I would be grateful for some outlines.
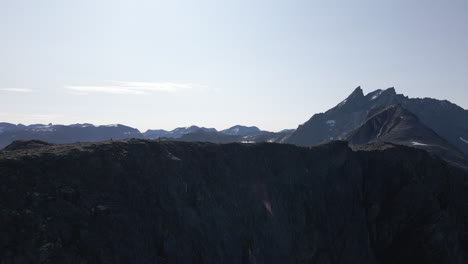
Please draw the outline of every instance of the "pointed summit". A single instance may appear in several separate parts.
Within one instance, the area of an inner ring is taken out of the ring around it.
[[[359,85],[357,88],[355,88],[351,94],[337,106],[339,108],[345,105],[348,105],[348,107],[350,102],[352,104],[350,105],[358,104],[364,96],[363,91]]]
[[[391,87],[384,90],[379,89],[369,93],[365,97],[369,99],[367,100],[373,101],[373,100],[385,98],[386,99],[383,99],[388,101],[387,105],[394,103],[389,101],[397,95],[395,90],[394,87]]]
[[[354,90],[348,97],[348,99],[358,98],[360,97],[364,97],[363,91],[359,85],[358,87],[354,89]]]
[[[347,104],[347,103],[352,102],[351,104],[356,104],[356,102],[359,102],[361,98],[365,98],[364,97],[363,91],[360,86],[358,86],[358,87],[354,89],[352,93],[336,106],[336,108],[340,108]]]
[[[386,89],[382,92],[385,94],[389,94],[396,95],[396,92],[394,87],[390,87]]]

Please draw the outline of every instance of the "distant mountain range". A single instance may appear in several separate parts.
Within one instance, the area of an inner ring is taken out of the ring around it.
[[[260,130],[260,128],[237,125],[219,132],[214,128],[209,128],[194,126],[184,127],[180,127],[170,131],[164,130],[148,130],[142,134],[138,129],[119,124],[98,126],[88,123],[71,125],[35,124],[26,126],[21,124],[17,125],[8,123],[0,123],[0,148],[3,148],[15,140],[21,140],[36,139],[54,143],[95,142],[95,141],[116,140],[131,138],[160,139],[165,140],[198,141],[207,141],[220,143],[235,142],[280,142],[287,136],[291,134],[294,130],[284,130],[278,133]]]
[[[48,125],[38,124],[26,126],[22,125],[15,125],[7,123],[0,123],[0,147],[1,149],[15,140],[34,139],[42,140],[53,143],[62,143],[85,142],[102,141],[112,139],[116,140],[128,138],[145,138],[137,129],[130,127],[118,124],[113,125],[95,126],[91,124],[75,124],[66,126],[64,125]]]
[[[167,138],[179,138],[186,134],[193,133],[199,131],[199,130],[209,132],[216,132],[218,131],[214,128],[209,128],[194,126],[191,126],[187,127],[180,127],[175,129],[171,131],[161,130],[147,130],[147,131],[143,133],[144,137],[148,139]]]
[[[180,141],[202,142],[225,143],[239,142],[240,143],[253,143],[262,142],[279,143],[283,143],[292,133],[292,131],[276,132],[278,133],[273,132],[261,131],[261,133],[250,135],[238,135],[226,134],[222,132],[209,132],[201,130],[193,133],[186,134],[178,139]]]
[[[54,143],[71,143],[76,142],[114,140],[133,138],[186,141],[202,141],[218,143],[229,143],[233,142],[246,143],[266,142],[285,143],[303,146],[309,146],[333,140],[346,139],[354,146],[381,142],[399,144],[425,149],[438,155],[445,159],[462,165],[468,151],[468,111],[448,101],[429,98],[409,98],[401,94],[397,94],[394,88],[373,91],[365,95],[359,86],[349,96],[334,107],[323,113],[315,114],[306,122],[295,129],[286,129],[276,133],[261,130],[257,127],[236,125],[227,129],[218,131],[214,128],[210,128],[194,126],[180,127],[170,131],[164,130],[149,130],[143,133],[134,128],[118,124],[103,126],[96,126],[92,124],[56,125],[49,125],[37,124],[28,126],[5,123],[0,123],[0,149],[19,139],[36,139]]]
[[[201,132],[209,133],[206,135],[213,135],[214,138],[221,137],[225,135],[238,136],[256,136],[267,133],[272,133],[268,131],[262,131],[257,127],[253,126],[249,127],[245,126],[237,125],[224,130],[218,131],[214,128],[209,128],[194,126],[184,127],[180,127],[175,129],[171,131],[161,130],[149,130],[142,134],[149,139],[165,138],[176,139],[181,138],[185,135],[193,133],[199,134]],[[210,137],[206,138],[210,139]],[[207,141],[213,141],[209,140]]]

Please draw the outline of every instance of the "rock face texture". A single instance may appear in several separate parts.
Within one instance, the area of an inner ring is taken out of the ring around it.
[[[364,95],[361,88],[357,87],[346,99],[333,108],[323,113],[316,114],[298,128],[288,139],[286,143],[294,144],[304,146],[309,146],[336,139],[342,139],[346,137],[348,133],[363,123],[371,112],[392,105],[400,105],[418,117],[421,123],[433,130],[452,145],[467,154],[468,151],[468,111],[446,100],[439,100],[428,98],[409,98],[401,94],[397,94],[394,88],[389,88],[385,90],[377,90],[366,95]]]
[[[368,146],[352,151],[345,142],[337,141],[310,148],[281,144],[223,144],[127,140],[121,141],[64,145],[18,144],[0,152],[0,263],[219,263],[468,263],[468,174],[419,149],[383,144]]]
[[[363,124],[348,134],[345,139],[352,145],[364,145],[371,143],[379,142],[384,143],[388,142],[401,145],[405,145],[426,150],[439,156],[451,163],[462,167],[468,170],[468,160],[465,154],[453,146],[447,141],[441,137],[431,129],[421,123],[415,115],[398,105],[393,105],[381,109],[377,109],[369,114],[369,116]]]

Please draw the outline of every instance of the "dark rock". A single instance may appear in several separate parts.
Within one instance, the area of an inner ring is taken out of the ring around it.
[[[30,150],[0,151],[0,263],[7,263],[146,263],[408,263],[468,263],[468,175],[426,151],[379,142],[353,151],[344,141],[336,141],[310,148],[281,144],[223,144],[127,140],[121,141],[64,145]],[[74,193],[79,193],[79,199],[69,202]]]
[[[7,150],[11,150],[28,149],[40,148],[45,146],[49,146],[53,144],[39,140],[15,140],[15,141],[3,149]]]

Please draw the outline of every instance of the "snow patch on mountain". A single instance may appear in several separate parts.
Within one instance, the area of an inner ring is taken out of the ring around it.
[[[458,138],[463,142],[468,144],[468,140],[467,140],[462,137]]]
[[[346,104],[347,100],[347,99],[344,100],[337,106],[340,107]]]
[[[336,121],[334,120],[330,120],[326,121],[326,124],[333,127],[334,125],[335,127]]]
[[[372,96],[373,97],[369,100],[374,100],[378,98],[382,93],[384,91],[379,91],[376,95]]]
[[[82,128],[91,127],[96,127],[92,124],[86,123],[81,124],[80,123],[76,124],[71,124],[70,127],[78,127]]]
[[[55,131],[55,128],[51,125],[44,125],[44,126],[33,128],[32,131],[43,132],[51,132]]]
[[[178,157],[169,152],[167,152],[167,157],[171,159],[172,160],[176,161],[180,161],[182,160]]]
[[[422,143],[414,141],[410,143],[413,145],[416,146],[427,146],[427,144]]]

